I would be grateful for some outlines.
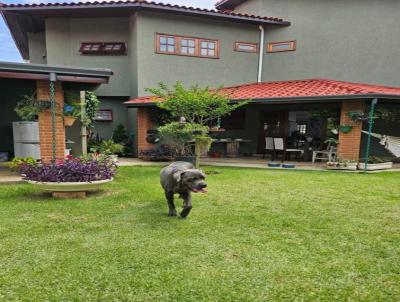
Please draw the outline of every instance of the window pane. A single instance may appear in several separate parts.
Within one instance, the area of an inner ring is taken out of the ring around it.
[[[184,46],[188,46],[188,42],[190,42],[186,39],[182,39],[181,41],[181,45]]]
[[[195,47],[195,41],[193,40],[189,40],[189,46],[194,47]]]
[[[160,51],[165,52],[167,51],[167,46],[165,45],[160,45]]]
[[[203,56],[207,56],[208,52],[207,49],[202,48],[201,51],[201,55]]]
[[[237,49],[239,50],[251,52],[255,52],[256,51],[256,47],[255,45],[243,44],[237,44]]]
[[[215,49],[215,42],[208,42],[208,48],[211,49]]]
[[[195,53],[195,48],[189,48],[189,54],[194,55]]]
[[[201,43],[201,48],[207,48],[208,44],[207,42],[203,41]]]
[[[182,47],[181,48],[181,53],[186,54],[188,53],[188,47],[184,46]]]
[[[166,37],[162,37],[162,35],[159,40],[160,42],[160,44],[166,44],[167,40]]]
[[[212,49],[208,51],[208,55],[211,56],[215,56],[215,50]]]
[[[171,37],[168,37],[168,45],[174,45],[175,43],[175,38]]]
[[[115,45],[114,45],[113,49],[116,50],[121,50],[122,46],[121,44],[117,44]]]
[[[167,50],[168,48],[168,52],[174,52],[175,51],[175,47],[170,45],[169,44]]]

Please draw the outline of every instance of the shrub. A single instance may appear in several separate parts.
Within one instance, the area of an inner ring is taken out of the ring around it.
[[[15,171],[19,171],[22,166],[27,164],[32,165],[36,165],[38,164],[36,160],[34,158],[30,157],[20,158],[22,157],[15,157],[8,165],[11,170]]]
[[[93,159],[77,159],[79,158],[69,159],[54,164],[52,163],[41,163],[34,165],[28,163],[21,166],[20,169],[21,174],[24,180],[43,182],[88,182],[111,179],[117,173],[117,166],[110,158],[106,157],[105,158]]]

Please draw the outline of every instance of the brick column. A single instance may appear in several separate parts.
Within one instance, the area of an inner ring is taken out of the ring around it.
[[[154,144],[150,144],[146,141],[147,131],[153,128],[153,124],[151,120],[150,121],[149,112],[150,108],[138,108],[137,113],[137,132],[138,152],[142,151],[140,150],[145,150],[154,148]]]
[[[39,123],[40,145],[41,155],[42,161],[46,162],[50,162],[52,158],[52,134],[51,117],[51,113],[50,109],[46,109],[39,114]],[[63,121],[62,114],[64,103],[64,96],[62,87],[61,82],[56,82],[55,86],[56,88],[56,108],[57,112],[56,117],[56,155],[57,159],[64,159],[65,141],[65,129]],[[49,101],[50,97],[49,82],[47,81],[36,81],[37,91],[37,99],[42,100]]]
[[[365,107],[365,101],[352,101],[350,102],[343,102],[341,109],[340,124],[342,125],[349,124],[353,125],[353,129],[348,133],[343,133],[339,131],[339,139],[338,152],[337,157],[342,159],[353,160],[359,160],[362,130],[363,122],[355,122],[348,116],[348,112],[355,111],[364,111]]]

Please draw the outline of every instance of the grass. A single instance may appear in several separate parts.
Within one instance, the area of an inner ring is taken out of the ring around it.
[[[55,200],[27,185],[0,185],[0,301],[289,301],[400,301],[400,173],[365,174],[257,170],[253,169],[217,168],[222,173],[208,176],[209,194],[194,196],[194,209],[187,220],[167,217],[167,206],[158,182],[159,167],[122,168],[116,181],[101,194],[94,194],[85,200]]]

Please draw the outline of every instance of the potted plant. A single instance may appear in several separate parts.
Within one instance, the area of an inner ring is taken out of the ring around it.
[[[352,128],[353,130],[353,125],[347,124],[341,124],[343,125],[339,125],[339,131],[346,134],[347,133],[351,132]]]
[[[393,162],[384,160],[384,159],[375,156],[371,156],[368,160],[368,164],[366,166],[365,159],[365,158],[360,160],[360,162],[358,165],[358,169],[363,170],[370,171],[381,170],[392,169],[393,167]]]
[[[340,159],[339,158],[334,162],[328,162],[327,165],[327,169],[330,170],[341,170],[356,171],[357,169],[357,161],[348,160]]]
[[[198,133],[207,133],[208,127],[197,124],[176,122],[173,122],[166,125],[159,127],[160,134],[164,139],[171,147],[173,151],[174,156],[176,161],[186,161],[196,165],[196,156],[194,155],[193,148],[197,134]]]
[[[181,82],[177,82],[171,89],[164,83],[159,83],[159,88],[147,89],[147,91],[152,93],[160,100],[157,104],[159,108],[169,113],[173,120],[159,127],[160,135],[167,141],[171,142],[176,152],[176,160],[185,160],[193,162],[198,166],[201,152],[202,151],[211,147],[212,140],[209,136],[209,125],[231,112],[248,103],[245,100],[234,104],[230,102],[229,95],[223,92],[222,88],[211,90],[208,87],[202,88],[196,85],[186,89]],[[193,145],[195,145],[195,153],[197,156],[197,161],[193,155]]]
[[[53,197],[85,197],[86,191],[95,190],[104,184],[112,181],[117,171],[117,165],[108,157],[75,158],[71,158],[53,163],[45,163],[41,162],[33,164],[29,163],[25,163],[19,167],[19,171],[23,179],[29,183],[43,190],[52,192]]]
[[[99,145],[97,151],[101,153],[100,154],[108,156],[112,158],[114,162],[117,162],[118,160],[118,155],[123,153],[124,149],[124,147],[122,144],[116,143],[112,140],[103,140]]]
[[[64,107],[63,115],[64,125],[67,127],[71,127],[80,116],[80,109],[79,105],[73,104],[65,104]]]

